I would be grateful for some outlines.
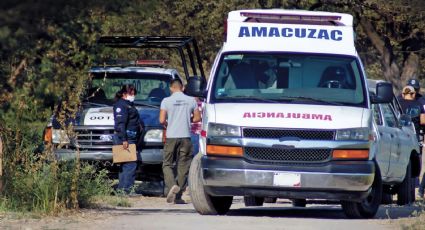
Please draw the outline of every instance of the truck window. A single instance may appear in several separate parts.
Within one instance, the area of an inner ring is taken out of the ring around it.
[[[382,111],[386,125],[386,126],[391,127],[397,127],[398,123],[397,124],[397,119],[392,108],[391,108],[390,104],[383,104],[381,105]]]
[[[379,105],[377,104],[373,104],[372,106],[373,112],[373,116],[374,120],[377,125],[382,126],[383,124],[382,118],[380,112]]]
[[[102,97],[106,100],[102,103],[112,102],[114,98],[117,91],[125,84],[132,84],[136,87],[137,93],[135,101],[138,101],[155,105],[159,105],[162,99],[170,95],[169,87],[169,83],[171,79],[171,75],[159,74],[133,73],[107,73],[106,75],[103,73],[94,73],[90,88],[87,96],[93,95],[89,91],[95,91],[102,92]],[[93,99],[98,99],[100,94],[96,92]],[[103,101],[95,101],[100,103]]]
[[[366,106],[366,102],[362,82],[362,77],[358,63],[354,57],[321,55],[303,54],[272,54],[243,53],[239,54],[230,54],[224,55],[221,61],[216,75],[214,79],[212,100],[215,102],[244,102],[243,97],[250,96],[254,96],[262,99],[282,101],[302,97],[306,97],[324,101],[325,102],[337,102],[343,104],[361,106]],[[291,103],[303,103],[298,100],[290,100]]]

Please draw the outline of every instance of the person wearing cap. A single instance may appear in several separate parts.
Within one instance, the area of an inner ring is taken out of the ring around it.
[[[407,83],[407,85],[411,86],[415,89],[416,95],[415,100],[416,100],[421,104],[423,109],[425,110],[425,97],[419,93],[420,91],[420,84],[419,80],[415,79],[409,79]],[[423,137],[425,129],[425,125],[420,125],[419,129],[417,129],[417,131],[419,134],[419,140],[421,144],[420,151],[421,155],[422,153],[422,147]],[[420,184],[419,189],[419,193],[418,195],[422,198],[424,194],[425,184],[424,177],[425,179],[425,171],[422,177],[423,178]]]
[[[408,85],[403,88],[402,93],[402,97],[399,101],[404,113],[410,115],[416,130],[419,130],[421,125],[420,116],[421,114],[425,113],[424,107],[422,105],[416,98],[417,94],[415,89],[412,86]],[[419,133],[417,133],[418,137],[419,139]]]
[[[421,128],[421,124],[425,124],[425,118],[421,115],[425,114],[425,109],[422,103],[416,98],[418,93],[417,92],[415,88],[411,85],[408,85],[403,88],[402,93],[402,97],[399,101],[404,113],[410,115],[413,123],[417,132],[417,136],[418,140],[421,140],[419,131]],[[418,196],[422,198],[423,198],[425,186],[425,180],[423,179],[422,180],[419,186]],[[423,177],[424,178],[425,174],[424,173]]]

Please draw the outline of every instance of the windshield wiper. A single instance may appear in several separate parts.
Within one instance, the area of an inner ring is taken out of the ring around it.
[[[101,103],[96,103],[88,101],[84,101],[83,104],[88,104],[101,107],[109,107],[112,105],[109,105]]]
[[[294,97],[286,96],[281,99],[296,100],[303,100],[310,101],[319,102],[332,105],[344,105],[343,103],[328,101],[320,99],[309,97],[300,96]]]
[[[248,100],[252,100],[260,102],[277,103],[279,103],[279,101],[270,99],[256,97],[248,96],[235,96],[231,97],[226,97],[222,99],[237,99]]]
[[[159,106],[155,105],[148,104],[134,101],[133,103],[136,105],[147,106],[145,107],[159,108]]]

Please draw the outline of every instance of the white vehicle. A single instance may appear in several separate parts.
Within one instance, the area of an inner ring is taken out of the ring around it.
[[[381,202],[383,184],[392,181],[396,183],[403,180],[404,173],[397,173],[398,179],[392,178],[394,171],[405,172],[410,158],[409,154],[397,154],[402,160],[395,168],[389,167],[390,161],[381,160],[377,155],[375,128],[373,124],[372,103],[390,103],[394,96],[391,84],[383,82],[376,84],[376,95],[370,95],[363,66],[354,46],[353,17],[347,14],[273,9],[275,10],[242,10],[230,12],[227,19],[226,39],[214,62],[207,85],[203,88],[202,79],[190,78],[187,87],[189,94],[206,98],[203,113],[203,129],[200,142],[200,153],[194,158],[189,175],[189,185],[194,207],[202,215],[224,214],[229,210],[234,196],[244,196],[246,205],[262,205],[265,198],[288,198],[297,201],[308,199],[339,200],[346,215],[352,218],[370,218],[375,215]],[[394,149],[394,156],[401,151]]]
[[[376,153],[376,159],[380,167],[383,183],[384,193],[383,202],[387,203],[391,201],[391,195],[397,194],[397,204],[402,205],[409,204],[415,200],[415,179],[419,176],[421,169],[419,142],[415,128],[408,115],[404,114],[396,96],[391,103],[386,103],[372,104],[373,114],[373,119],[376,137],[376,142],[373,142],[372,147]],[[383,81],[368,80],[369,89],[372,94],[376,93],[375,88],[376,84]]]

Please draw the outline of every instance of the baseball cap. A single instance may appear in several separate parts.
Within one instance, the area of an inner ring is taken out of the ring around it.
[[[418,80],[414,79],[409,79],[407,83],[408,86],[412,86],[415,90],[419,90],[420,88],[420,84]]]
[[[405,86],[402,91],[403,94],[408,94],[413,92],[414,94],[415,90],[412,86],[408,85],[409,86]]]

